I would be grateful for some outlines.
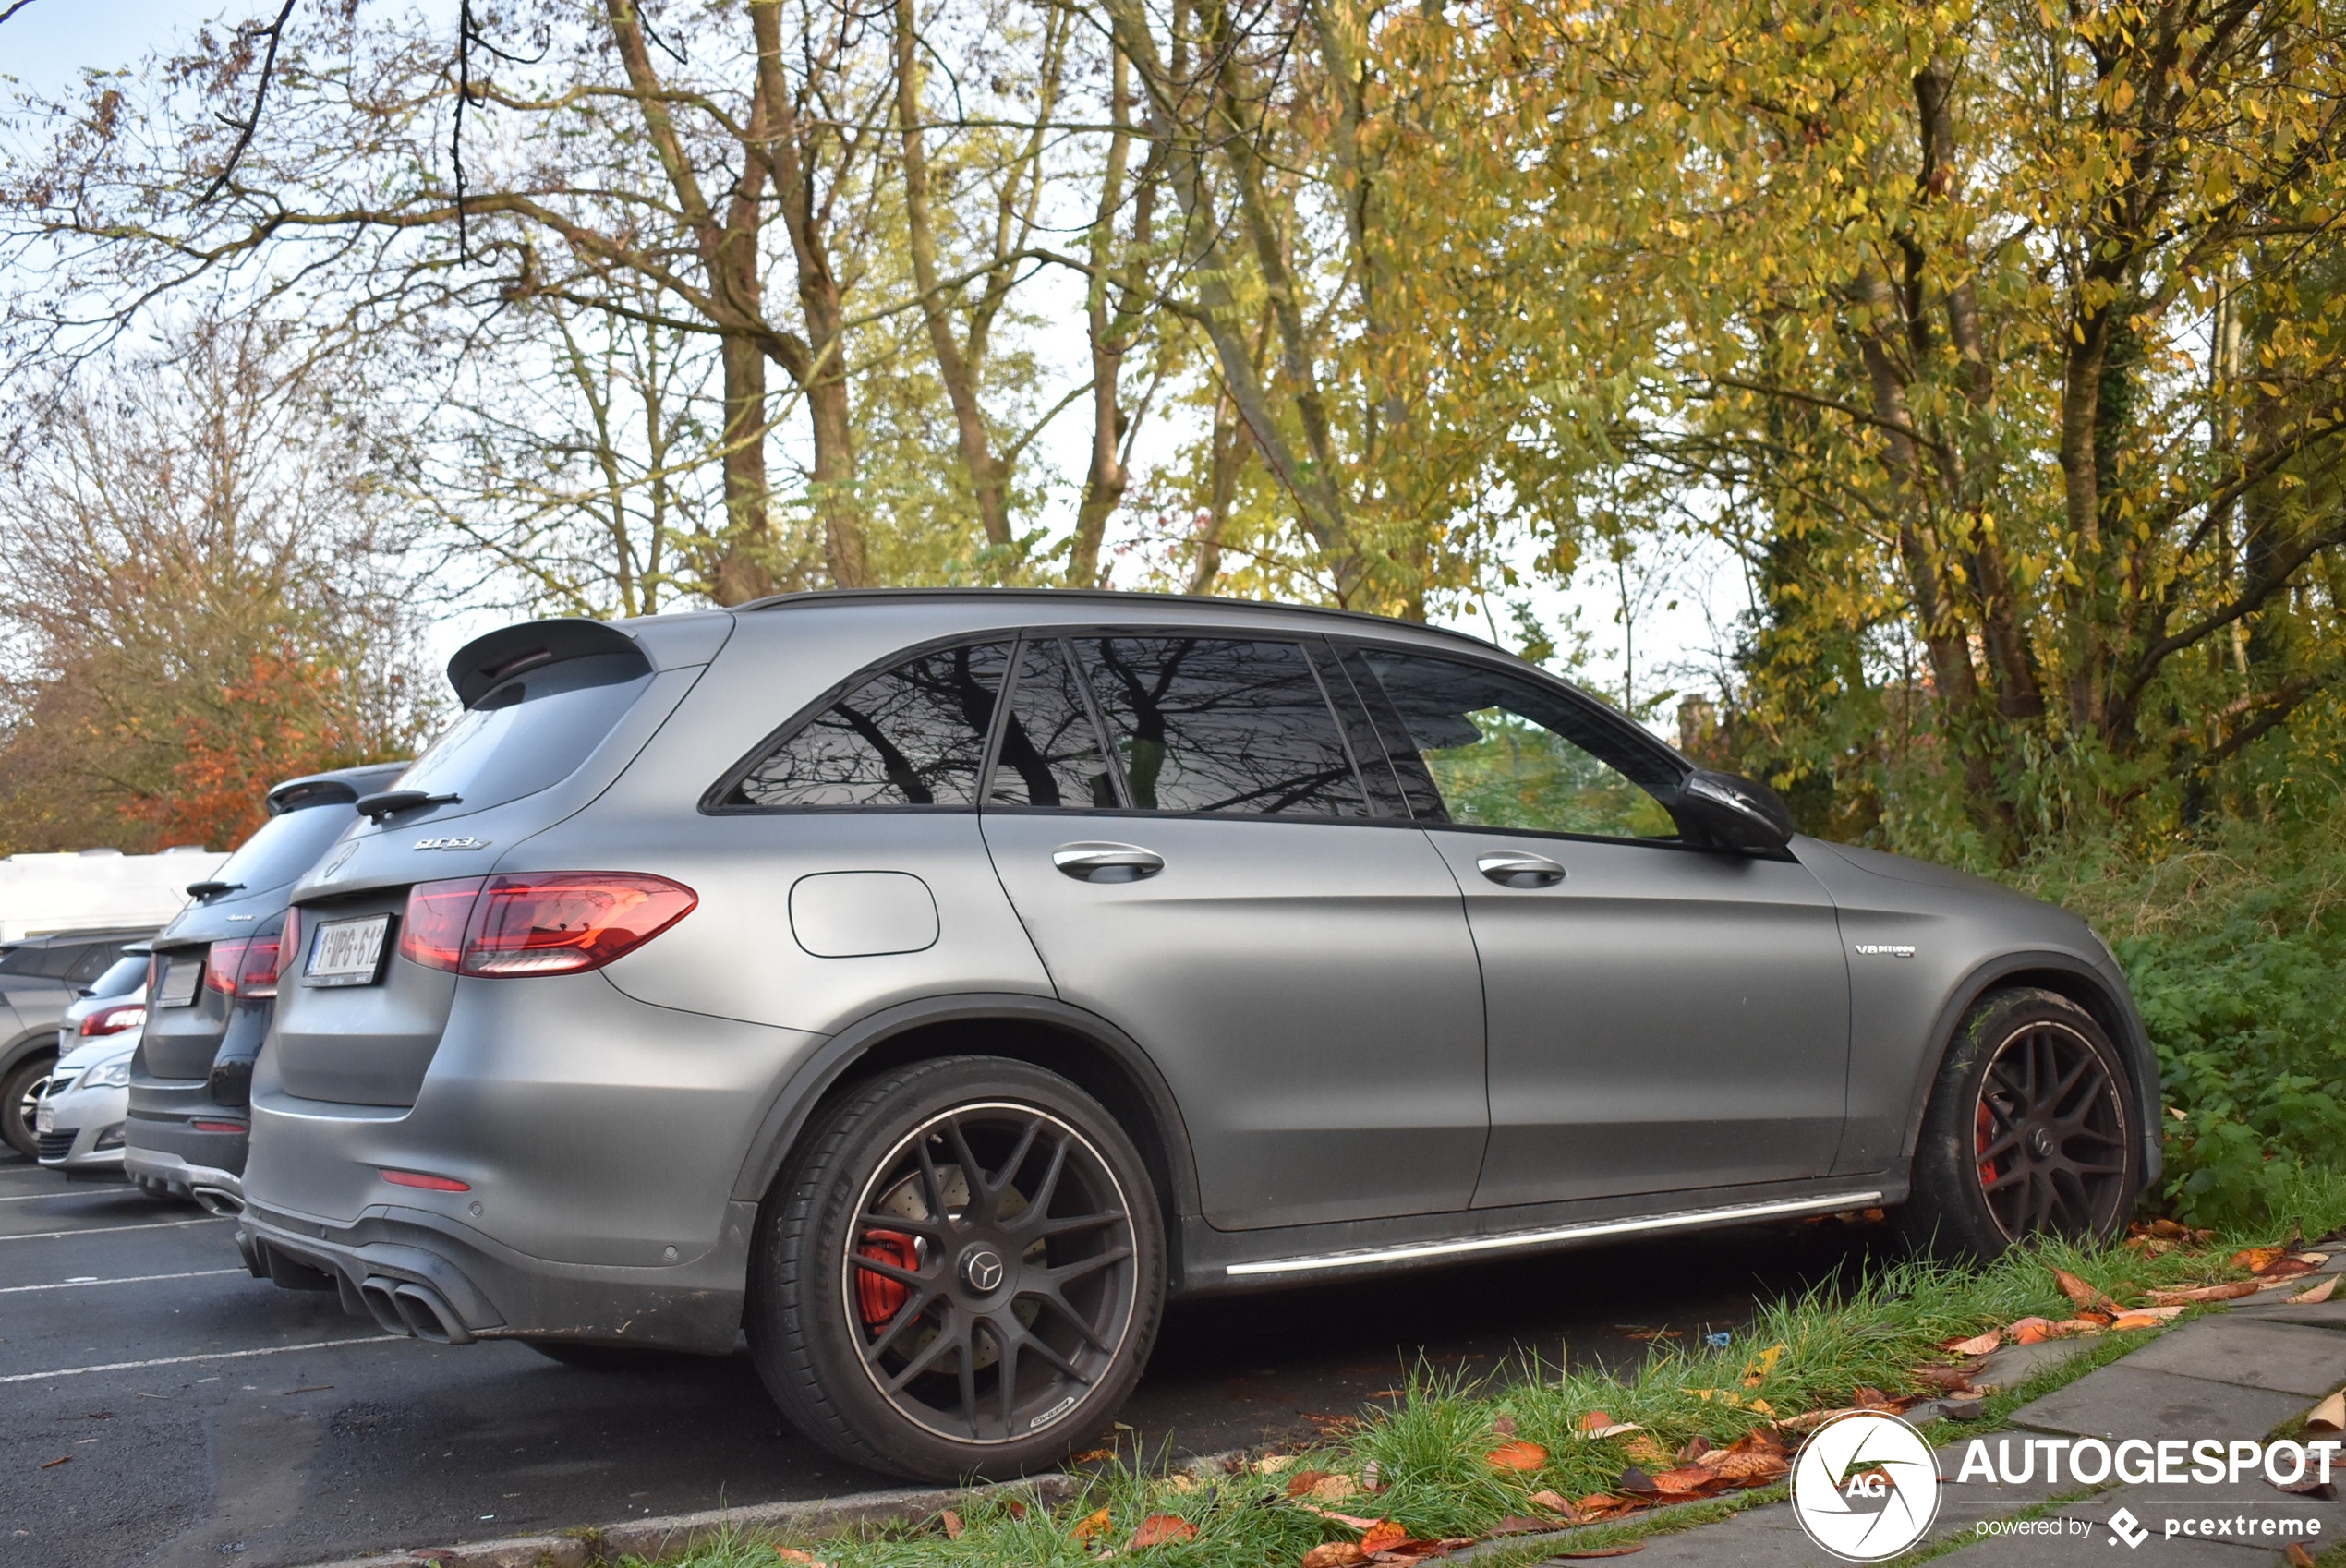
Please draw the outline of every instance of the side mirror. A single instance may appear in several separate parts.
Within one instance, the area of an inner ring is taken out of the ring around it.
[[[1699,768],[1684,778],[1671,810],[1689,839],[1711,848],[1747,853],[1768,853],[1782,850],[1796,831],[1790,812],[1781,798],[1766,785],[1736,775]]]

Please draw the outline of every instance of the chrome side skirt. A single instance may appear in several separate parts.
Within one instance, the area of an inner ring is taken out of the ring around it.
[[[1878,1190],[1862,1190],[1808,1199],[1791,1200],[1586,1223],[1568,1226],[1314,1256],[1230,1264],[1225,1270],[1229,1276],[1256,1276],[1315,1272],[1467,1256],[1580,1240],[1864,1208],[1879,1203],[1883,1194]]]

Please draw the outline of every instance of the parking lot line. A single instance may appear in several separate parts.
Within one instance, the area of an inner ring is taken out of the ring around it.
[[[172,1228],[193,1225],[226,1223],[226,1216],[168,1222],[152,1222],[123,1225],[89,1227],[85,1229],[7,1236],[0,1236],[0,1242],[38,1239],[51,1239],[82,1236],[92,1236],[159,1228]]]
[[[0,1202],[27,1201],[69,1198],[115,1197],[131,1196],[137,1189],[125,1186],[120,1188],[110,1187],[81,1190],[47,1191],[0,1197]]]
[[[57,1283],[0,1287],[0,1295],[101,1285],[148,1283],[224,1275],[247,1275],[250,1272],[242,1268],[224,1268],[212,1270],[103,1279],[76,1279]]]
[[[333,1348],[341,1346],[390,1343],[405,1340],[406,1335],[379,1335],[231,1351],[209,1353],[0,1376],[0,1385],[82,1375],[147,1369]]]

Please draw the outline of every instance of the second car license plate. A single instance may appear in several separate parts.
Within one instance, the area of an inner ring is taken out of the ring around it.
[[[326,923],[318,927],[311,944],[304,976],[307,984],[322,986],[370,985],[379,978],[391,917],[387,912],[361,918]]]
[[[192,1006],[205,965],[200,956],[180,955],[163,958],[163,971],[159,994],[154,1004],[162,1008]]]
[[[42,1103],[37,1107],[35,1115],[35,1131],[37,1135],[48,1135],[54,1130],[55,1111],[54,1106]]]

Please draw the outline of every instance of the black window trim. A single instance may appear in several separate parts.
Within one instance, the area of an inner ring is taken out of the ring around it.
[[[1413,817],[1385,815],[1378,795],[1369,788],[1351,732],[1355,704],[1367,706],[1359,694],[1333,689],[1310,645],[1337,642],[1324,633],[1170,623],[1067,623],[964,630],[911,644],[869,662],[827,688],[764,736],[702,793],[696,810],[707,816],[994,813],[1070,816],[1310,823],[1341,826],[1417,826]],[[1070,643],[1083,637],[1191,637],[1226,641],[1282,642],[1300,645],[1333,724],[1369,814],[1357,817],[1296,816],[1222,812],[1171,811],[1135,807],[1094,694]],[[760,764],[850,692],[868,681],[932,653],[991,643],[1010,645],[1003,682],[982,752],[974,805],[762,805],[728,799]],[[1077,685],[1119,796],[1117,807],[1073,808],[991,803],[987,799],[1025,645],[1042,641],[1056,641],[1080,677]]]

